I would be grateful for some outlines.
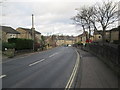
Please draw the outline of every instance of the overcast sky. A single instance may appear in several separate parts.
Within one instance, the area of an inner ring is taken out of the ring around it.
[[[31,28],[31,15],[34,14],[34,19],[35,29],[40,32],[44,35],[56,34],[73,35],[78,35],[82,32],[78,31],[80,30],[80,27],[76,27],[76,26],[72,24],[73,22],[70,18],[76,15],[76,13],[75,8],[79,8],[85,5],[86,6],[90,6],[95,4],[96,3],[100,3],[104,0],[5,0],[5,1],[3,0],[3,3],[1,3],[0,7],[2,7],[2,12],[0,17],[2,17],[2,19],[0,19],[0,22],[2,22],[2,25],[9,26],[13,27],[15,29],[19,27],[27,28]],[[120,0],[114,0],[114,2],[118,2]]]

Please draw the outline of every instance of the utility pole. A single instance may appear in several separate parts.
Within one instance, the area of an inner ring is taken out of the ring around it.
[[[34,21],[34,15],[32,13],[32,26],[31,31],[32,29],[32,34],[33,46],[33,50],[34,52],[34,48],[35,38],[35,34]]]
[[[120,43],[120,27],[119,25],[118,28],[117,28],[119,32],[119,38],[118,36],[119,39],[118,39]]]

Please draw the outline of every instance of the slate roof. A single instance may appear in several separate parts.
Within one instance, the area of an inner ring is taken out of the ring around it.
[[[0,30],[1,30],[7,33],[14,34],[20,34],[20,33],[11,27],[5,26],[0,26]]]
[[[30,33],[32,33],[32,30],[28,28],[24,28],[18,27],[21,29],[25,30]],[[36,31],[34,31],[38,34],[42,34],[40,32]]]

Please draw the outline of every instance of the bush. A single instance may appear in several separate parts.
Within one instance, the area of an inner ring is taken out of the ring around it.
[[[17,38],[12,38],[7,40],[9,41],[7,42],[11,43],[15,43],[15,49],[18,50],[28,49],[32,49],[33,47],[33,40],[29,39],[25,39]]]
[[[16,48],[15,47],[15,43],[13,43],[3,42],[2,45],[2,51],[5,51],[5,48],[10,49]]]

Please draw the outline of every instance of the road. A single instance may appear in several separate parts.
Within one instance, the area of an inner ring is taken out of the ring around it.
[[[1,76],[3,84],[3,88],[65,88],[68,83],[68,82],[70,78],[76,63],[77,59],[77,53],[74,48],[70,47],[58,47],[47,51],[39,52],[40,53],[29,54],[29,55],[17,58],[15,58],[8,60],[5,62],[3,62],[3,75]]]

